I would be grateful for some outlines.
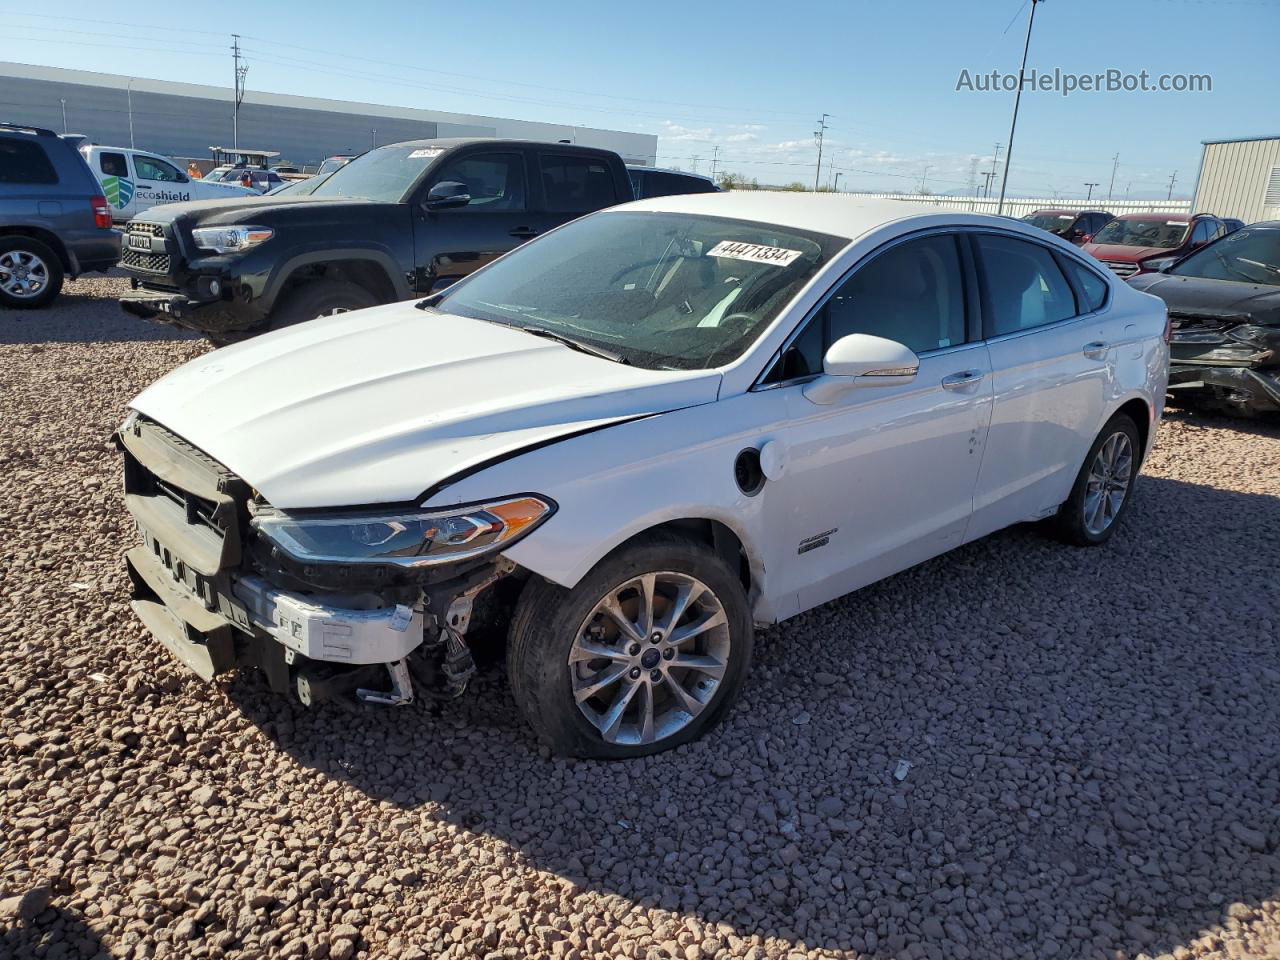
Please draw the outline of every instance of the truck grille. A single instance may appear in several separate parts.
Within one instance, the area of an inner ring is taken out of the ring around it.
[[[122,252],[121,262],[123,266],[151,272],[165,274],[169,273],[171,266],[171,257],[167,254],[149,253],[126,248]]]
[[[161,224],[149,223],[133,220],[128,223],[126,232],[154,237],[163,237],[163,227]]]
[[[1130,262],[1108,261],[1103,261],[1105,265],[1121,278],[1127,278],[1137,273],[1139,269],[1138,265]]]

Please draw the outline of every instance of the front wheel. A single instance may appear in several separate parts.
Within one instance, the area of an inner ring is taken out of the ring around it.
[[[339,280],[314,280],[300,286],[285,296],[272,312],[264,328],[256,332],[264,332],[323,317],[366,308],[377,305],[379,301],[365,288],[351,282]]]
[[[665,750],[701,736],[721,719],[741,689],[751,657],[753,634],[747,596],[738,576],[723,559],[699,542],[665,533],[621,549],[605,559],[570,591],[535,577],[524,589],[512,623],[508,651],[508,674],[515,700],[540,738],[557,753],[603,759],[635,757]]]
[[[1081,546],[1095,546],[1106,542],[1113,534],[1118,523],[1128,506],[1141,461],[1140,440],[1135,422],[1126,414],[1120,413],[1110,419],[1091,446],[1068,499],[1060,508],[1055,521],[1058,534],[1064,541]]]

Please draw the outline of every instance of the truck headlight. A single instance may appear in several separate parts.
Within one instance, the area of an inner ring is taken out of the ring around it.
[[[258,245],[272,238],[274,232],[271,228],[243,225],[194,228],[192,234],[195,244],[200,249],[222,254],[242,251]]]
[[[506,547],[534,529],[554,512],[556,506],[550,500],[535,496],[522,496],[488,503],[451,509],[378,515],[366,514],[323,514],[296,516],[283,513],[255,517],[251,525],[281,550],[299,562],[355,564],[389,564],[409,569],[469,559]]]

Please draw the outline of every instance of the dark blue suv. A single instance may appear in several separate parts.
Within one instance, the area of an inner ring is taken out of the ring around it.
[[[95,177],[72,143],[47,130],[0,122],[0,307],[33,309],[46,306],[57,296],[65,278],[111,269],[121,257],[120,232],[113,230],[110,209]]]

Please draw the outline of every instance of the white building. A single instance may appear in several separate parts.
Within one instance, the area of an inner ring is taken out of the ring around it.
[[[0,120],[86,135],[96,144],[129,145],[178,158],[209,158],[209,145],[233,143],[232,89],[64,69],[0,62]],[[629,162],[651,165],[658,148],[655,135],[400,107],[247,91],[239,111],[239,146],[279,152],[282,163],[316,164],[329,155],[360,153],[375,145],[431,137],[482,136],[572,142],[615,150]]]
[[[1264,220],[1280,219],[1280,135],[1258,137],[1204,141],[1200,168],[1197,180],[1192,209],[1196,212],[1207,212],[1218,216],[1238,218],[1248,223]]]

